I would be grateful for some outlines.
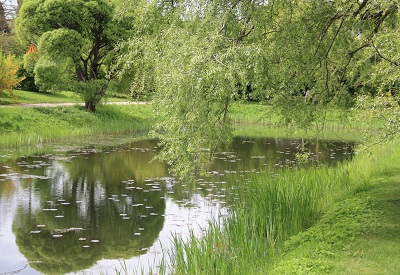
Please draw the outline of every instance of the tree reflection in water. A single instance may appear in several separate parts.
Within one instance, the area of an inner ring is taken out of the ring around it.
[[[145,252],[142,248],[150,247],[156,239],[164,223],[165,202],[163,195],[166,190],[163,184],[149,180],[143,181],[148,177],[163,177],[166,173],[165,166],[155,162],[149,163],[153,154],[144,154],[139,150],[120,151],[114,152],[106,157],[91,150],[85,150],[66,159],[55,156],[23,158],[18,165],[22,170],[29,168],[29,175],[45,175],[44,178],[28,176],[21,180],[21,185],[26,186],[26,194],[19,204],[18,214],[13,223],[13,228],[19,249],[31,263],[30,265],[39,271],[48,274],[60,274],[78,271],[89,267],[101,259],[127,259]],[[145,144],[140,144],[142,148],[147,148]],[[45,165],[34,165],[40,163]]]
[[[16,214],[12,214],[12,225],[19,251],[28,259],[30,267],[47,274],[61,274],[81,271],[88,268],[92,271],[94,263],[106,262],[101,259],[128,259],[145,253],[160,238],[168,239],[172,231],[189,230],[190,223],[197,223],[213,217],[210,213],[214,212],[218,219],[222,210],[227,212],[226,206],[235,201],[238,176],[242,179],[252,173],[267,169],[295,167],[295,155],[300,147],[307,153],[313,166],[323,163],[333,164],[351,156],[354,144],[266,138],[250,139],[246,137],[235,137],[230,150],[216,155],[210,176],[189,184],[165,180],[168,175],[166,165],[152,160],[155,154],[156,141],[152,140],[141,141],[130,144],[100,149],[89,147],[65,153],[44,154],[11,160],[0,164],[0,181],[4,176],[7,180],[0,185],[0,205],[4,206],[4,202],[18,198]]]

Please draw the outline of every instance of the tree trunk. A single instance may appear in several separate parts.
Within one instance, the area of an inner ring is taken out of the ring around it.
[[[85,109],[88,111],[95,112],[96,110],[96,103],[92,100],[86,100],[85,103]]]
[[[85,109],[89,111],[94,112],[96,111],[96,106],[104,96],[107,88],[108,86],[108,82],[106,83],[104,83],[95,94],[94,96],[89,99],[88,98],[85,102]]]

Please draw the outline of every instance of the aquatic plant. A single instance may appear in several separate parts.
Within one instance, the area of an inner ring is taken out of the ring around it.
[[[312,226],[323,217],[321,221],[326,223],[330,219],[329,215],[325,217],[325,213],[336,213],[347,204],[358,201],[353,196],[372,187],[373,180],[388,176],[388,173],[398,171],[396,159],[400,150],[399,140],[370,149],[369,153],[359,153],[354,160],[340,164],[334,167],[321,167],[317,168],[280,171],[283,173],[266,173],[255,174],[240,186],[238,203],[234,206],[232,215],[228,217],[221,223],[212,223],[204,236],[190,236],[189,240],[185,240],[178,236],[174,236],[175,251],[170,255],[172,268],[176,274],[203,274],[206,270],[208,274],[263,274],[277,263],[281,274],[290,274],[299,263],[295,261],[287,261],[283,263],[279,263],[282,250],[285,246],[285,241]],[[324,242],[347,241],[346,225],[342,229],[338,227],[324,227]],[[308,258],[320,270],[330,270],[319,257],[315,260]],[[292,239],[288,244],[293,244],[294,240],[300,240],[306,233]],[[353,209],[350,215],[355,211],[360,209]],[[343,216],[347,213],[342,211]]]

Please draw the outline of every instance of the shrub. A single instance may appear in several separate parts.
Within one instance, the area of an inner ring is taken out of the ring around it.
[[[8,90],[10,90],[15,87],[19,85],[19,83],[25,78],[23,77],[19,77],[17,73],[20,67],[20,64],[16,59],[14,55],[6,55],[2,53],[0,53],[0,66],[3,70],[0,70],[0,95],[3,91]]]

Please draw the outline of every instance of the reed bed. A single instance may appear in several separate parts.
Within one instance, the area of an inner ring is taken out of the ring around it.
[[[207,233],[202,237],[192,235],[187,241],[178,236],[174,236],[175,251],[171,256],[171,268],[175,274],[220,274],[249,274],[251,269],[257,270],[266,261],[272,261],[276,252],[285,240],[311,226],[318,218],[327,206],[338,196],[349,190],[350,186],[350,177],[347,164],[334,168],[324,167],[293,170],[282,170],[272,175],[267,172],[254,175],[238,189],[239,199],[230,217],[219,223],[215,222],[211,223]]]
[[[262,274],[280,260],[280,252],[286,240],[310,227],[318,221],[329,208],[337,202],[349,198],[371,187],[375,179],[399,172],[398,157],[400,153],[400,140],[395,140],[390,142],[358,152],[352,161],[341,163],[334,167],[325,167],[290,170],[282,170],[272,175],[268,172],[254,175],[241,185],[238,193],[239,197],[238,203],[233,207],[232,215],[221,222],[212,222],[204,236],[196,236],[192,234],[188,241],[178,236],[174,236],[175,251],[170,254],[171,270],[176,274]]]

